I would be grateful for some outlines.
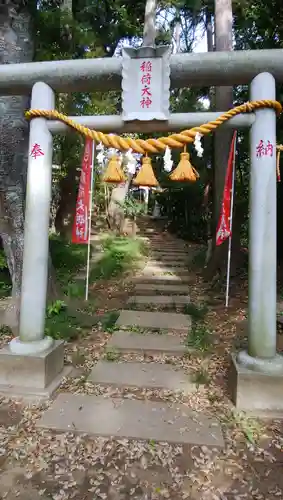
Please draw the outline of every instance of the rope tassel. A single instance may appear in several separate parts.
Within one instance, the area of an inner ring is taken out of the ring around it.
[[[119,183],[126,182],[127,178],[123,172],[119,162],[119,159],[117,155],[113,155],[110,159],[105,172],[102,178],[103,182],[119,184]]]
[[[148,187],[156,187],[159,185],[153,170],[150,157],[146,156],[142,158],[142,164],[141,168],[136,177],[133,181],[133,184],[136,185]]]
[[[185,151],[181,153],[181,158],[177,167],[176,168],[169,177],[172,181],[176,181],[183,182],[188,181],[195,182],[199,177],[199,175],[195,168],[191,165],[190,160],[190,156],[188,152]]]

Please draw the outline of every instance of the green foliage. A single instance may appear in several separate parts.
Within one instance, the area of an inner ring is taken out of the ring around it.
[[[63,288],[64,288],[64,291],[69,298],[79,298],[84,296],[85,292],[85,281],[83,280],[79,281],[79,280],[74,281],[76,282],[71,282],[66,284]]]
[[[78,320],[75,316],[70,315],[67,310],[63,310],[57,314],[51,315],[47,314],[45,328],[45,335],[50,336],[55,339],[60,339],[68,341],[76,340],[79,336],[82,331],[79,318]]]
[[[193,322],[192,327],[187,336],[186,343],[189,348],[193,348],[202,352],[209,350],[211,346],[211,334],[204,323]]]
[[[103,241],[104,252],[102,258],[92,267],[90,274],[90,282],[100,279],[109,279],[133,268],[146,252],[146,247],[143,241],[137,238],[135,239],[124,237],[111,236]]]
[[[0,250],[0,271],[8,269],[7,261],[6,258],[5,254],[3,250]]]
[[[12,332],[11,328],[5,325],[0,325],[0,336],[3,335],[12,335],[13,332]]]
[[[208,311],[208,309],[206,305],[204,304],[200,304],[198,305],[191,303],[184,305],[184,314],[192,316],[194,320],[203,320]]]
[[[104,358],[108,361],[111,362],[117,361],[120,357],[120,354],[116,349],[112,348],[107,348]]]
[[[107,312],[103,317],[100,322],[103,330],[104,331],[109,333],[113,333],[115,329],[115,325],[117,320],[119,316],[119,312],[117,311],[109,311],[111,312]]]
[[[50,238],[50,251],[53,265],[56,270],[58,278],[64,283],[66,282],[70,282],[73,276],[81,269],[86,265],[87,253],[87,245],[74,244],[66,241],[56,235],[52,235]]]
[[[146,209],[145,205],[136,200],[132,195],[128,195],[125,200],[121,203],[117,201],[115,202],[123,209],[125,217],[127,217],[133,220],[134,220],[140,215],[144,214]]]
[[[77,310],[72,310],[64,304],[65,303],[59,300],[47,306],[45,330],[45,334],[50,336],[55,339],[62,339],[67,341],[71,341],[76,339],[84,334],[100,321],[98,316],[84,313]]]
[[[47,316],[50,317],[57,315],[59,315],[62,311],[66,309],[67,306],[66,305],[63,300],[56,300],[47,307]]]
[[[195,372],[192,378],[192,380],[197,386],[198,387],[200,385],[209,385],[211,380],[210,376],[206,368],[201,367],[198,371]]]
[[[6,257],[3,250],[0,250],[0,298],[3,298],[9,296],[12,288],[11,281],[9,274],[8,266],[7,262]]]
[[[203,195],[204,185],[200,182],[190,184],[176,185],[177,183],[171,183],[171,186],[163,190],[163,192],[157,195],[157,200],[161,206],[162,212],[163,214],[168,216],[169,221],[168,225],[168,229],[184,239],[201,242],[206,241],[207,227],[207,216],[203,204]]]

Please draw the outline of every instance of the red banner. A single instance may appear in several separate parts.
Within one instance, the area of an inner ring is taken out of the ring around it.
[[[80,181],[76,207],[75,217],[72,232],[72,243],[88,243],[89,224],[90,199],[91,181],[92,158],[93,152],[93,141],[87,137],[85,144],[84,153],[82,163]]]
[[[235,144],[237,132],[235,130],[233,137],[230,149],[227,170],[226,172],[221,211],[216,233],[216,245],[219,246],[227,239],[231,236],[230,214],[231,210],[231,198],[233,186],[233,172],[234,164],[235,148]]]

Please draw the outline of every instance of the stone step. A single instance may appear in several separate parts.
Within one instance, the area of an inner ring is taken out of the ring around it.
[[[197,413],[191,410],[186,406],[181,404],[112,398],[106,398],[102,396],[94,396],[66,393],[60,393],[49,409],[45,411],[37,424],[37,428],[46,428],[58,431],[84,433],[95,436],[160,441],[171,443],[188,444],[224,447],[224,441],[220,425],[216,419],[206,415],[202,412]]]
[[[157,246],[161,244],[165,246],[163,247],[174,248],[187,248],[187,245],[184,243],[175,241],[171,241],[160,238],[156,239],[157,238],[150,238],[149,240],[152,246]]]
[[[189,268],[181,267],[169,267],[164,264],[150,265],[152,264],[147,263],[142,272],[143,275],[153,275],[157,274],[158,275],[162,274],[170,275],[174,275],[178,277],[178,275],[185,276],[185,275],[190,276],[191,274],[188,269]]]
[[[167,295],[169,296],[163,295],[154,295],[142,296],[136,295],[138,296],[132,296],[128,299],[127,304],[138,305],[167,306],[173,306],[171,307],[185,305],[190,303],[190,299],[188,295]]]
[[[188,260],[188,256],[189,257],[187,252],[170,252],[154,250],[151,250],[150,257],[156,259],[172,260],[176,259],[177,260]]]
[[[159,282],[154,282],[156,283],[138,283],[135,285],[135,289],[136,293],[143,293],[143,294],[147,293],[147,292],[151,294],[157,292],[163,293],[166,295],[170,294],[179,295],[183,294],[186,295],[189,293],[189,288],[187,285],[179,284],[172,284],[168,283],[164,284]]]
[[[171,365],[156,363],[122,362],[112,362],[99,360],[92,370],[88,380],[96,384],[107,385],[111,385],[117,387],[134,387],[152,389],[159,389],[189,393],[196,389],[196,385],[190,381],[189,375],[185,374],[183,370],[177,369]]]
[[[182,356],[189,350],[181,341],[177,336],[166,334],[161,335],[155,334],[141,334],[133,332],[119,331],[115,331],[112,335],[106,347],[112,348],[122,353],[130,353],[152,355]]]
[[[186,265],[186,261],[184,260],[180,260],[170,259],[168,260],[164,259],[156,260],[149,258],[151,259],[147,261],[147,265],[151,267],[164,267],[169,268],[170,272],[172,267],[174,268],[178,268],[178,272],[179,272],[179,268],[181,268]],[[187,267],[186,270],[188,270]]]
[[[158,243],[160,244],[156,245],[151,244],[150,247],[152,251],[164,253],[178,254],[182,253],[184,254],[188,253],[185,251],[187,250],[185,247],[169,246],[163,243]]]
[[[175,330],[187,332],[191,325],[191,320],[190,316],[185,315],[172,312],[159,312],[143,311],[125,310],[121,310],[120,315],[116,322],[116,326],[125,327],[135,326],[143,328],[162,329],[171,330]]]
[[[163,284],[184,283],[191,283],[192,281],[191,274],[188,274],[184,276],[166,274],[162,275],[158,275],[150,274],[146,275],[144,274],[140,274],[142,275],[135,276],[132,281],[136,283],[154,283],[158,284],[163,283]]]

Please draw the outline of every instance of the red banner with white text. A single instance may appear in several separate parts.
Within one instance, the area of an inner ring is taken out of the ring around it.
[[[235,144],[237,133],[235,130],[231,144],[229,155],[228,164],[226,173],[225,180],[221,210],[216,233],[216,245],[219,246],[227,239],[231,236],[231,225],[230,221],[231,203],[232,189],[234,188],[233,183],[233,174],[235,151]]]
[[[76,208],[75,217],[72,232],[72,243],[83,244],[88,243],[89,229],[89,217],[90,205],[91,177],[91,172],[93,161],[92,154],[93,156],[93,141],[87,137],[85,144],[84,153],[82,161],[81,173]]]

